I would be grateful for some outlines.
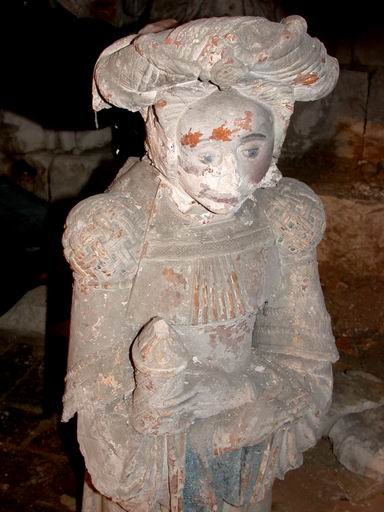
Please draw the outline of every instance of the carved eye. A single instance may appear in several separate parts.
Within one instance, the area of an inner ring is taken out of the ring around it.
[[[213,162],[215,156],[209,153],[205,153],[207,154],[200,155],[199,158],[200,161],[205,164],[209,164]]]
[[[247,158],[252,159],[256,158],[259,152],[259,148],[246,148],[241,151],[242,155]]]

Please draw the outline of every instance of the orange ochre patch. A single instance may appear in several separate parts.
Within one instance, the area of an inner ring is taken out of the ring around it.
[[[156,108],[164,108],[167,104],[166,100],[162,99],[161,99],[155,103]]]
[[[232,132],[229,128],[225,126],[226,122],[220,126],[212,130],[212,135],[211,133],[210,139],[214,140],[223,141],[231,141],[232,139]]]
[[[197,146],[197,145],[200,141],[202,134],[200,131],[194,132],[192,132],[190,128],[188,132],[181,137],[181,144],[185,146],[188,145],[192,148]]]
[[[252,123],[252,112],[250,111],[245,111],[243,117],[241,118],[235,119],[234,123],[239,129],[243,129],[247,131],[251,131]]]
[[[315,83],[319,80],[319,76],[314,72],[312,72],[305,74],[301,73],[297,75],[294,81],[294,83],[298,85],[300,84],[308,86],[313,84]]]

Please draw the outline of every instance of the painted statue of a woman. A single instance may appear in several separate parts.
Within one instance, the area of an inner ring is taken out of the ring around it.
[[[94,107],[96,111],[113,105],[142,113],[147,127],[147,154],[142,160],[128,161],[105,193],[84,200],[70,213],[64,238],[65,254],[75,274],[69,362],[64,403],[64,421],[78,414],[78,438],[88,471],[83,502],[83,512],[119,511],[146,512],[270,511],[272,481],[301,464],[303,451],[315,444],[320,434],[320,422],[330,403],[332,388],[331,364],[338,357],[318,277],[316,247],[324,232],[324,214],[321,202],[307,186],[295,180],[282,178],[276,165],[295,102],[319,99],[333,90],[339,72],[336,60],[328,56],[322,43],[308,35],[305,21],[296,15],[277,23],[254,17],[220,18],[198,20],[160,33],[126,37],[105,50],[96,64],[94,79]]]

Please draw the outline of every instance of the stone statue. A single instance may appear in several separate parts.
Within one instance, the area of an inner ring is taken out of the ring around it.
[[[282,178],[276,165],[295,101],[315,100],[332,91],[338,76],[338,65],[317,39],[309,37],[304,19],[295,15],[278,24],[259,17],[214,18],[197,20],[160,33],[126,37],[105,50],[96,63],[93,86],[95,111],[114,105],[143,113],[147,131],[147,156],[140,161],[128,161],[105,193],[84,200],[70,212],[64,237],[65,254],[75,274],[69,362],[64,401],[64,421],[78,414],[78,437],[88,472],[83,503],[83,512],[120,511],[141,512],[270,511],[272,482],[302,463],[302,452],[315,444],[320,435],[320,423],[330,403],[332,390],[331,363],[338,358],[318,277],[316,247],[324,231],[324,212],[320,201],[307,186],[293,179]]]

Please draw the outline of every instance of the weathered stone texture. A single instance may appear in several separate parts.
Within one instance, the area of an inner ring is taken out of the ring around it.
[[[337,267],[340,272],[362,276],[367,275],[374,275],[378,273],[379,269],[384,267],[384,206],[376,201],[370,201],[340,198],[328,195],[322,195],[321,198],[326,209],[327,226],[324,239],[319,245],[318,256],[321,263],[328,262]]]
[[[61,154],[56,156],[52,161],[49,172],[50,180],[50,199],[53,201],[65,199],[77,196],[89,182],[91,178],[98,168],[113,160],[112,152],[108,150],[98,150],[78,155],[70,154]]]
[[[381,270],[384,264],[383,250],[384,244],[383,228],[384,220],[384,209],[383,204],[376,200],[349,199],[323,194],[321,198],[326,209],[327,226],[324,238],[318,248],[318,255],[323,286],[328,306],[332,319],[333,328],[336,335],[352,337],[364,335],[384,334],[384,298],[383,291],[384,283]]]
[[[335,90],[327,97],[317,102],[309,103],[297,103],[288,132],[283,153],[283,157],[297,158],[304,155],[308,152],[327,152],[338,158],[352,159],[357,162],[362,157],[365,120],[365,113],[368,90],[368,73],[357,71],[342,70]]]
[[[97,173],[100,168],[113,161],[113,154],[108,148],[79,154],[66,153],[56,154],[53,152],[44,151],[27,154],[23,159],[37,174],[30,176],[26,174],[11,175],[13,180],[19,185],[45,200],[52,201],[66,199],[76,197],[88,184],[95,172]]]
[[[366,128],[365,133],[363,159],[378,165],[379,162],[384,162],[384,98],[383,94],[384,88],[384,69],[378,69],[373,75],[370,83],[368,103]]]
[[[241,509],[270,512],[271,483],[302,463],[302,453],[315,444],[321,434],[319,422],[328,409],[332,388],[332,364],[338,357],[318,276],[315,249],[324,232],[324,212],[318,197],[303,183],[281,177],[276,164],[295,101],[313,101],[326,96],[336,84],[339,69],[336,60],[328,56],[321,42],[307,35],[305,19],[292,15],[279,24],[260,18],[228,18],[202,19],[161,33],[127,37],[103,52],[94,67],[93,105],[96,112],[111,105],[143,113],[147,131],[147,158],[122,173],[104,195],[90,197],[76,206],[68,217],[64,240],[65,255],[73,270],[75,282],[68,370],[64,400],[64,422],[78,412],[78,438],[94,488],[85,494],[83,512],[103,509],[111,497],[123,510],[157,510],[164,495],[165,510],[198,509],[202,511]],[[127,414],[122,401],[132,395],[132,407]]]
[[[384,407],[382,407],[362,412],[348,415],[338,420],[331,430],[329,435],[333,443],[333,449],[335,454],[338,459],[347,469],[358,474],[380,481],[384,481]]]
[[[46,324],[47,296],[47,286],[40,286],[29,291],[6,313],[0,317],[0,330],[26,335],[37,336],[44,336]]]
[[[327,415],[324,419],[323,426],[323,435],[327,434],[332,426],[342,417],[353,413],[357,413],[376,408],[384,404],[384,382],[373,375],[362,371],[351,370],[343,372],[336,372],[334,375],[334,383],[332,403]]]
[[[2,132],[2,136],[0,140],[0,150],[7,153],[15,155],[47,150],[52,151],[62,151],[66,152],[73,151],[83,151],[103,147],[111,142],[112,135],[111,128],[107,127],[101,130],[75,131],[46,129],[36,122],[18,114],[8,111],[1,111],[1,115],[0,128]]]
[[[0,142],[0,149],[5,152],[12,154],[22,154],[43,149],[53,149],[55,146],[55,132],[51,130],[46,130],[37,123],[25,117],[15,113],[7,111],[1,111],[1,126],[2,136]]]
[[[23,160],[35,171],[35,174],[31,176],[26,173],[14,175],[11,171],[11,177],[15,180],[17,184],[41,198],[48,201],[50,197],[49,184],[49,170],[52,162],[55,156],[54,152],[44,151],[39,151],[30,153],[24,156]]]
[[[9,176],[13,182],[45,200],[61,199],[76,196],[86,184],[93,172],[102,162],[113,158],[109,145],[112,137],[112,132],[110,126],[101,130],[79,131],[65,131],[45,129],[37,123],[17,114],[7,111],[1,111],[0,122],[1,135],[0,140],[1,169],[0,174]]]

